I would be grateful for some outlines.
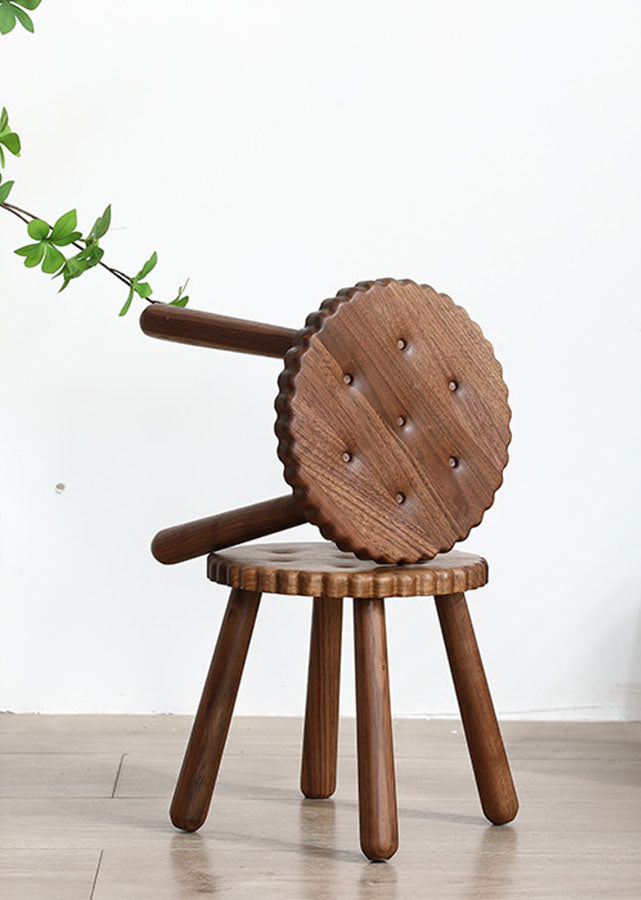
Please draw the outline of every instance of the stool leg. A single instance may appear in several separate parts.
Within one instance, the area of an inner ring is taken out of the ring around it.
[[[370,860],[390,859],[398,848],[397,810],[385,623],[384,599],[354,598],[354,619],[357,731],[360,832],[362,850]]]
[[[223,752],[244,665],[260,601],[260,593],[232,589],[226,610],[175,790],[170,812],[171,820],[176,827],[189,832],[197,830],[206,819]]]
[[[488,820],[497,825],[505,824],[513,820],[518,810],[518,802],[505,750],[469,614],[464,594],[458,593],[435,597],[436,605],[459,705],[469,751],[483,811]]]
[[[343,598],[320,597],[313,600],[311,637],[301,776],[301,791],[306,797],[317,799],[330,797],[335,792],[338,731]]]

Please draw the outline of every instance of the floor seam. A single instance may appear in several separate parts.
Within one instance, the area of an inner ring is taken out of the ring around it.
[[[115,795],[122,768],[124,760],[126,753],[122,753],[115,778],[111,795],[111,799],[115,798]]]
[[[104,849],[101,849],[96,869],[89,898],[89,900],[93,900],[96,886],[99,873],[104,853]]]

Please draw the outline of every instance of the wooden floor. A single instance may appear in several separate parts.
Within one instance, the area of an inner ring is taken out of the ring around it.
[[[471,898],[641,898],[641,723],[506,723],[503,728],[522,808],[513,825],[493,828],[482,818],[459,723],[441,720],[400,720],[395,723],[401,849],[389,863],[368,864],[358,847],[354,721],[342,719],[338,791],[331,801],[305,801],[297,791],[302,724],[298,719],[239,718],[234,721],[209,820],[200,833],[189,835],[173,830],[166,815],[190,723],[187,717],[16,716],[0,715],[0,896],[5,900],[84,900],[194,898],[208,894],[236,898]]]

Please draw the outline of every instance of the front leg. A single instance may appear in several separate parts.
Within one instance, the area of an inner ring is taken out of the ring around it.
[[[232,589],[208,674],[175,790],[170,812],[171,820],[176,827],[189,832],[197,830],[206,819],[220,764],[260,600],[261,593]]]
[[[354,622],[359,802],[361,848],[370,860],[389,859],[398,849],[398,834],[397,811],[385,620],[384,600],[354,598]]]

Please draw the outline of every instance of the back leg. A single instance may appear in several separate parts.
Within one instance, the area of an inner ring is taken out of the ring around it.
[[[435,597],[436,605],[456,692],[469,751],[483,811],[488,820],[497,825],[505,824],[513,820],[518,810],[518,802],[508,762],[464,594],[457,593]]]
[[[341,651],[343,598],[320,597],[313,600],[311,637],[301,776],[301,791],[308,798],[328,798],[334,793],[336,786],[337,748],[338,734]]]

